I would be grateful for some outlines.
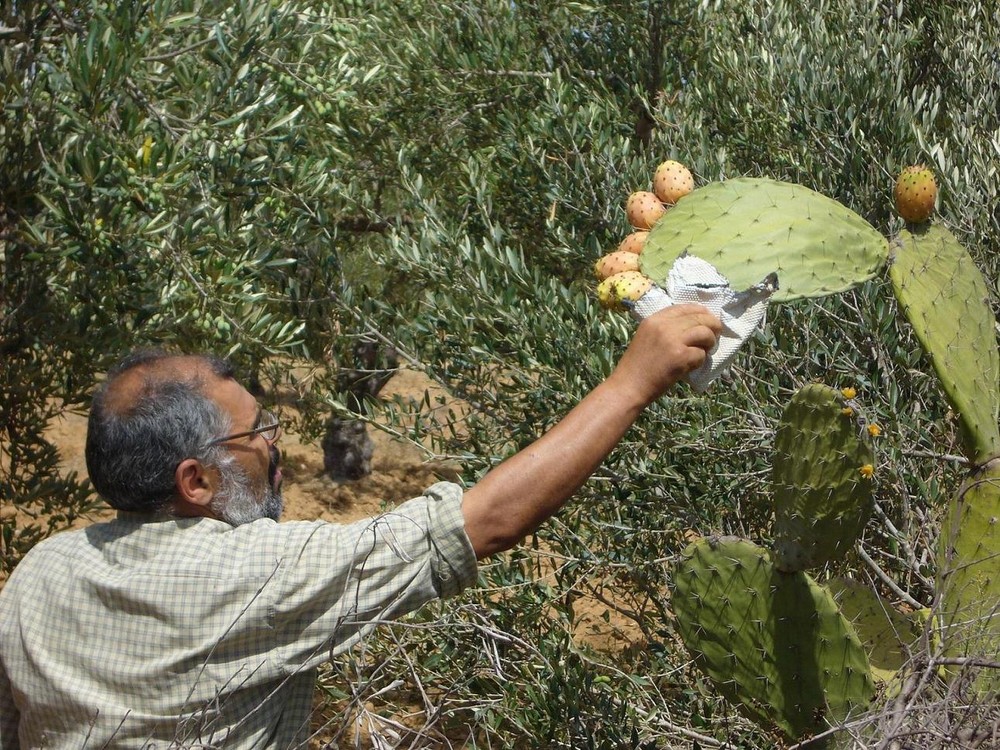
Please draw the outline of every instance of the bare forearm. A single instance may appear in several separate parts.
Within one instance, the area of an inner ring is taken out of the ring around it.
[[[664,309],[643,321],[611,376],[596,388],[546,434],[487,474],[477,485],[468,491],[462,504],[466,530],[479,559],[512,546],[560,508],[574,494],[613,449],[646,406],[670,389],[680,378],[705,361],[706,352],[714,346],[721,326],[719,319],[700,306],[684,305]]]
[[[481,558],[510,547],[557,511],[584,483],[621,439],[646,405],[622,388],[609,381],[599,386],[587,396],[552,429],[529,446],[497,467],[466,493],[463,505],[467,529],[477,555]]]

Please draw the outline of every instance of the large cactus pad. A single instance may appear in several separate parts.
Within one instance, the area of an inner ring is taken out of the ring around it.
[[[884,265],[888,256],[888,242],[868,222],[842,204],[803,186],[761,178],[738,178],[706,185],[681,199],[651,230],[640,258],[642,272],[662,284],[676,258],[686,252],[712,263],[736,289],[746,289],[776,271],[780,288],[771,299],[779,302],[843,292],[873,277]]]
[[[948,650],[954,654],[991,658],[1000,652],[1000,459],[990,462],[973,473],[960,489],[956,498],[951,504],[941,532],[939,587],[942,596],[941,618]],[[997,676],[988,670],[988,676],[997,686]]]
[[[825,730],[829,724],[863,709],[872,697],[873,685],[865,652],[850,624],[842,617],[829,593],[804,573],[782,573],[773,566],[767,552],[749,542],[731,538],[698,540],[687,547],[674,574],[672,605],[681,637],[700,668],[709,675],[721,693],[762,726],[780,728],[791,740]]]
[[[795,571],[821,566],[831,560],[840,558],[850,549],[870,517],[873,506],[873,491],[870,473],[874,459],[870,441],[864,428],[858,424],[856,415],[840,392],[820,384],[810,384],[799,390],[786,407],[776,434],[772,474],[775,510],[774,544],[776,566],[783,571]]]
[[[966,452],[978,464],[1000,453],[1000,429],[997,424],[1000,413],[1000,357],[997,350],[994,317],[988,303],[988,290],[982,275],[966,250],[948,230],[941,226],[931,225],[913,231],[903,230],[895,241],[890,275],[896,296],[919,341],[929,357],[946,395],[959,416]]]

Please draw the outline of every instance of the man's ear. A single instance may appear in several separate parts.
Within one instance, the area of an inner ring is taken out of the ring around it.
[[[175,484],[178,500],[182,503],[204,507],[208,506],[215,491],[213,478],[201,462],[193,458],[188,458],[181,462],[175,470]]]

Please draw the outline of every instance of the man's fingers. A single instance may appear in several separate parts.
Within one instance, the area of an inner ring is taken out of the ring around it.
[[[721,320],[707,308],[699,305],[687,305],[686,307],[690,308],[690,320],[695,325],[708,327],[715,335],[721,332],[722,328]]]
[[[698,369],[703,366],[708,359],[708,349],[697,347],[692,347],[688,350],[692,353],[687,364],[687,373]]]
[[[656,313],[652,317],[659,315],[681,321],[690,326],[705,325],[717,334],[722,330],[722,324],[718,317],[707,308],[701,305],[688,303],[668,307]]]
[[[707,324],[703,324],[691,328],[687,333],[685,343],[690,346],[703,349],[707,352],[716,346],[718,335],[718,329],[714,328]]]

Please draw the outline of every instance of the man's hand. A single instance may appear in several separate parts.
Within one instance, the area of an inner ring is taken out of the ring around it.
[[[690,372],[703,364],[708,354],[715,346],[722,326],[719,318],[700,305],[685,304],[668,307],[652,315],[641,322],[629,346],[609,380],[614,382],[615,387],[635,389],[635,397],[643,407],[654,401]]]
[[[629,347],[611,376],[596,388],[546,434],[487,474],[480,482],[466,492],[463,504],[466,530],[479,559],[512,546],[558,510],[592,474],[637,419],[642,410],[693,369],[701,365],[716,342],[722,323],[701,305],[677,305],[655,313],[640,324]]]

